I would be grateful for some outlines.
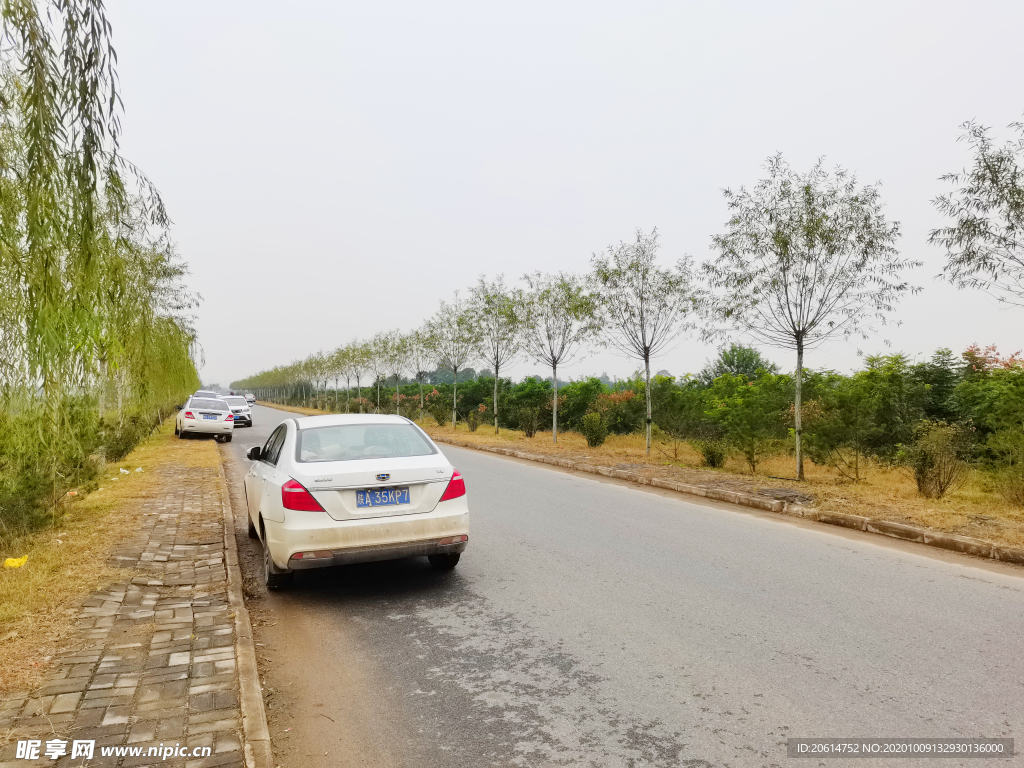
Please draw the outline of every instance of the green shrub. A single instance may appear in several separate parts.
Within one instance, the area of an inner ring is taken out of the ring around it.
[[[551,382],[537,377],[529,377],[510,389],[504,397],[502,420],[511,428],[520,430],[532,437],[541,422],[550,422],[553,397]]]
[[[598,447],[604,443],[609,431],[606,423],[603,417],[600,413],[592,412],[583,416],[581,420],[581,432],[586,439],[589,447],[593,448]]]
[[[437,423],[438,427],[444,427],[451,421],[451,413],[447,406],[442,403],[435,403],[427,409],[429,413]]]
[[[632,390],[623,390],[619,391],[601,394],[596,399],[593,410],[603,416],[610,432],[617,434],[631,434],[639,431],[643,428],[645,421],[645,405],[644,398]]]
[[[466,421],[470,431],[475,432],[479,426],[480,420],[480,412],[477,408],[472,410],[470,410],[466,418]]]
[[[691,441],[691,446],[701,455],[704,465],[710,468],[720,468],[724,466],[728,451],[728,447],[724,440],[714,438],[708,439],[696,439]]]
[[[540,409],[535,407],[523,407],[515,412],[515,418],[519,428],[523,431],[525,436],[530,438],[534,437],[538,429],[540,418]]]
[[[725,374],[715,379],[709,391],[707,416],[715,423],[728,443],[742,454],[752,473],[756,472],[758,464],[766,457],[779,449],[790,421],[793,389],[791,377],[764,372],[752,382],[746,376]]]
[[[992,456],[997,489],[1010,504],[1019,507],[1024,507],[1024,435],[1019,428],[1014,427],[1009,429],[1003,429],[993,434],[986,443],[986,447]]]
[[[915,430],[915,442],[908,446],[901,446],[896,458],[912,473],[920,493],[927,498],[941,498],[950,491],[959,488],[966,481],[968,466],[966,459],[969,455],[971,446],[969,432],[964,426],[956,424],[951,425],[938,421],[922,421]]]

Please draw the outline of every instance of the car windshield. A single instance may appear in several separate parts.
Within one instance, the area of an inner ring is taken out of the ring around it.
[[[423,456],[434,454],[436,449],[419,430],[410,424],[360,424],[329,426],[299,430],[296,455],[299,462],[318,462]]]
[[[194,398],[189,402],[189,407],[199,410],[224,411],[231,410],[224,400],[216,399],[200,399]]]
[[[230,405],[237,406],[243,406],[247,405],[247,400],[243,397],[226,397],[222,398]]]

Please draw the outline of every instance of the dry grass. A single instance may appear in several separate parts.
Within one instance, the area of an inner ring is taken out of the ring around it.
[[[684,443],[675,460],[671,446],[661,446],[668,455],[654,448],[650,457],[646,455],[643,435],[610,435],[602,447],[589,449],[583,436],[572,432],[560,433],[558,444],[552,444],[551,432],[538,432],[532,439],[515,430],[503,430],[496,436],[492,427],[482,425],[473,433],[462,423],[454,432],[450,426],[439,429],[430,418],[423,427],[432,435],[453,437],[472,444],[512,447],[532,453],[554,455],[602,466],[630,465],[631,469],[649,476],[662,476],[693,484],[756,492],[766,489],[791,489],[814,497],[819,508],[900,522],[915,523],[948,532],[972,536],[1011,546],[1024,547],[1024,511],[1010,506],[997,491],[992,480],[982,472],[972,471],[965,486],[940,500],[921,498],[912,478],[902,470],[869,463],[864,469],[864,479],[858,483],[849,482],[831,468],[807,462],[805,468],[806,481],[800,484],[794,480],[794,459],[790,456],[771,457],[760,464],[758,475],[751,475],[742,459],[732,455],[720,471],[703,468],[697,452]]]
[[[327,411],[299,406],[284,405],[268,402],[257,401],[257,404],[271,408],[306,415],[324,415],[328,413]]]
[[[75,615],[82,600],[92,591],[130,577],[127,571],[107,565],[107,558],[125,536],[134,529],[139,502],[155,494],[173,479],[166,474],[173,468],[216,467],[220,459],[213,441],[181,441],[173,436],[173,418],[121,462],[108,466],[99,483],[100,490],[73,498],[64,517],[54,528],[43,530],[14,542],[0,558],[28,556],[28,562],[19,569],[0,568],[0,667],[0,693],[28,689],[39,683],[51,657],[72,639]],[[130,471],[121,475],[120,467]]]

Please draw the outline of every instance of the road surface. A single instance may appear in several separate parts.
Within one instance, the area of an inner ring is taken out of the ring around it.
[[[789,737],[1024,737],[1024,571],[846,531],[718,506],[486,454],[441,446],[466,479],[472,513],[470,544],[455,572],[436,573],[421,559],[303,572],[291,591],[269,594],[252,585],[259,567],[259,544],[246,539],[240,488],[247,447],[263,443],[276,423],[295,415],[256,406],[253,429],[237,429],[225,453],[259,646],[276,761],[283,768],[343,766],[769,766],[795,763],[785,757]],[[811,760],[796,765],[897,765],[893,760]],[[942,760],[939,765],[1018,765],[1015,760]]]

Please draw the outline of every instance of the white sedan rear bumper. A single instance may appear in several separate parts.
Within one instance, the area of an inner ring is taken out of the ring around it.
[[[286,510],[284,523],[264,520],[266,542],[275,565],[282,570],[309,569],[349,563],[367,562],[425,555],[463,552],[467,541],[440,544],[440,540],[469,535],[468,505],[465,496],[440,503],[429,513],[403,515],[357,520],[336,521],[324,512],[303,512]],[[313,559],[295,559],[294,554],[314,551],[322,555]]]
[[[181,430],[188,433],[211,434],[231,434],[233,430],[233,422],[227,422],[183,419]]]

